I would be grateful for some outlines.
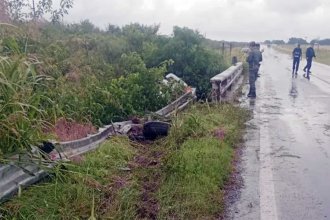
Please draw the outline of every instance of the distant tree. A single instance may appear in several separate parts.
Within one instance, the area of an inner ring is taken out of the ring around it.
[[[271,44],[271,41],[269,40],[265,40],[264,43],[267,44]]]
[[[115,25],[109,24],[106,30],[106,32],[114,35],[118,35],[121,34],[121,28]]]
[[[122,34],[127,40],[129,47],[130,50],[134,52],[142,52],[143,48],[143,43],[146,41],[152,41],[157,37],[157,33],[159,29],[160,25],[155,25],[149,26],[143,25],[136,23],[132,23],[134,24],[125,25],[122,29]]]
[[[73,7],[73,0],[61,0],[59,8],[54,8],[53,1],[51,0],[4,0],[7,1],[9,14],[12,20],[16,21],[33,20],[37,20],[41,18],[46,14],[50,14],[52,22],[58,22],[66,14],[68,14],[68,10]]]
[[[67,15],[70,8],[71,9],[73,6],[73,0],[61,0],[60,5],[60,7],[51,11],[51,18],[52,22],[56,22],[61,21],[59,20],[65,16],[63,15]]]
[[[4,0],[0,0],[0,22],[8,22],[10,19],[9,15],[7,9],[8,11],[8,5],[6,1]]]
[[[314,39],[309,42],[312,44],[319,43],[320,41],[320,39]]]
[[[173,28],[174,38],[182,41],[185,42],[186,46],[190,46],[198,44],[199,45],[202,41],[205,38],[197,31],[195,31],[185,27],[183,28],[176,26]]]
[[[198,98],[205,99],[210,91],[210,84],[209,79],[222,71],[227,67],[222,56],[213,49],[206,47],[204,42],[205,38],[197,31],[184,27],[176,27],[173,28],[173,37],[167,38],[162,36],[157,41],[157,45],[159,49],[154,49],[153,56],[153,65],[156,65],[165,60],[171,60],[175,62],[168,68],[168,72],[172,72],[184,80],[187,84],[197,88],[197,94]]]
[[[79,25],[78,24],[79,28],[79,32],[84,33],[88,33],[99,32],[99,28],[97,27],[91,22],[87,19],[82,21],[81,21]]]
[[[275,44],[285,44],[285,41],[283,40],[272,40],[272,42],[270,43]]]
[[[318,39],[314,39],[309,43],[319,43],[321,45],[330,45],[330,39],[320,39],[322,40]]]
[[[76,23],[68,25],[69,28],[71,29],[72,33],[77,33],[81,34],[94,33],[92,32],[99,33],[100,31],[100,29],[93,24],[90,20],[86,19],[84,21],[83,19],[80,23]]]
[[[305,40],[301,38],[291,37],[293,38],[289,38],[288,44],[307,44],[309,43]]]
[[[330,39],[323,39],[319,41],[319,44],[324,45],[330,45]]]

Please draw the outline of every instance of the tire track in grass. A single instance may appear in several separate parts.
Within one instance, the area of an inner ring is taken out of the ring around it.
[[[162,166],[162,160],[165,155],[164,148],[158,147],[157,141],[156,143],[150,142],[144,142],[140,143],[134,142],[132,144],[138,151],[130,165],[134,171],[133,171],[138,181],[140,193],[139,198],[137,205],[137,217],[141,219],[156,219],[160,208],[159,202],[156,194],[160,186],[161,182],[162,176],[160,171]]]

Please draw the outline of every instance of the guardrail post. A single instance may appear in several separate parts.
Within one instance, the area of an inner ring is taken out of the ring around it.
[[[220,93],[220,86],[221,84],[215,81],[213,81],[212,84],[212,90],[211,95],[212,93],[211,97],[212,95],[212,102],[217,102],[219,101]]]

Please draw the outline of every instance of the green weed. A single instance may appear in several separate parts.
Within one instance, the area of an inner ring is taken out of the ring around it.
[[[231,105],[215,106],[210,107],[197,105],[187,113],[182,114],[174,123],[175,128],[171,132],[168,142],[172,146],[177,146],[168,155],[164,171],[165,173],[161,188],[158,193],[161,209],[159,213],[159,219],[212,219],[223,210],[223,202],[222,189],[231,172],[234,148],[240,139],[244,123],[248,115],[247,112]],[[223,133],[223,137],[217,137],[214,132],[217,129]]]

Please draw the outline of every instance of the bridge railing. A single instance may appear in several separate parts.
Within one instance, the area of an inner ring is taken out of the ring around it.
[[[214,102],[218,102],[222,100],[225,96],[227,91],[229,91],[234,83],[235,83],[243,72],[243,63],[239,62],[217,75],[211,78],[210,81],[212,85],[212,90],[211,94],[213,103]]]

